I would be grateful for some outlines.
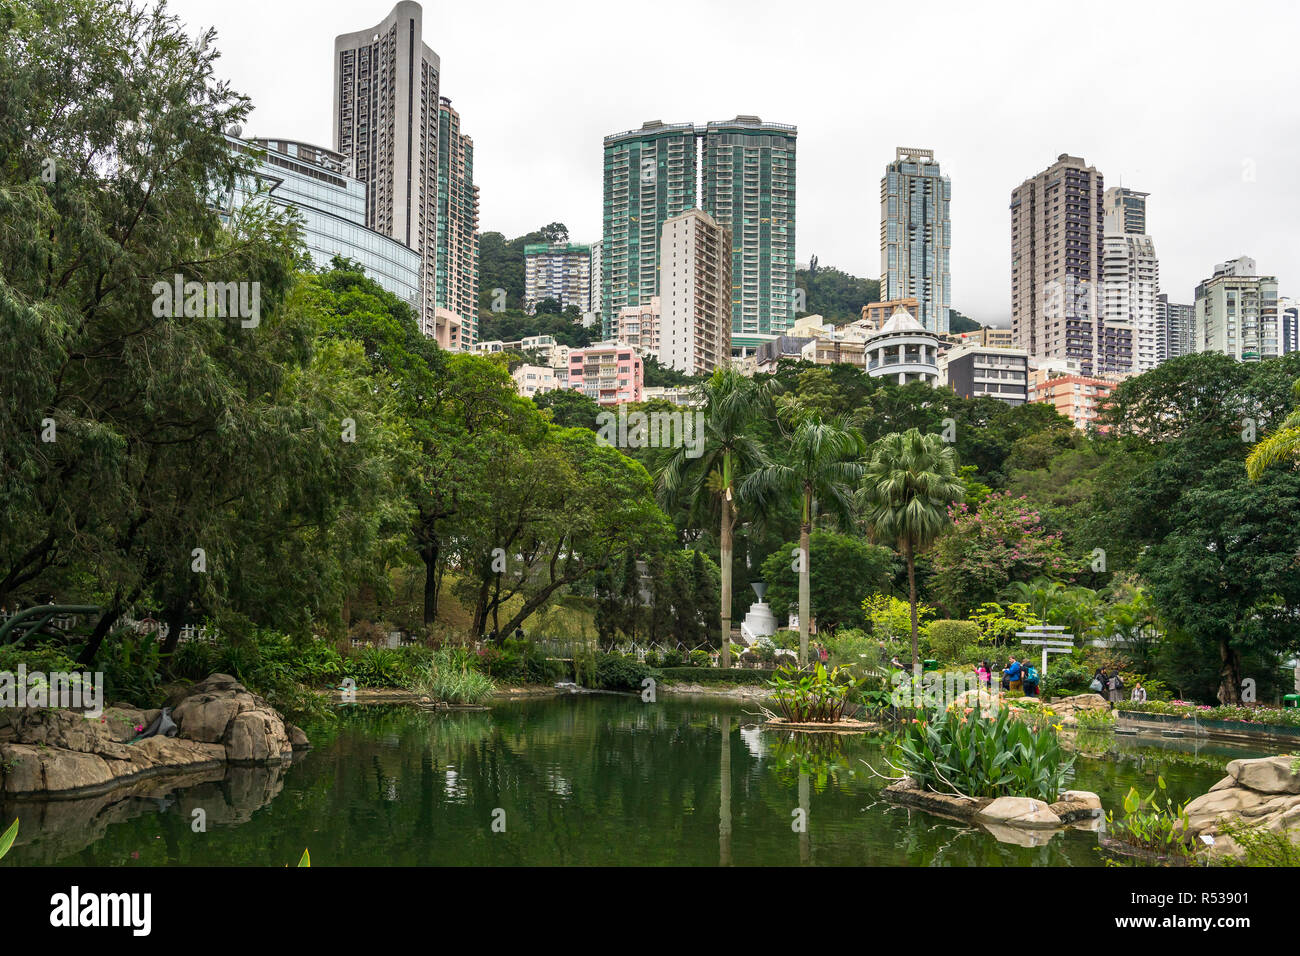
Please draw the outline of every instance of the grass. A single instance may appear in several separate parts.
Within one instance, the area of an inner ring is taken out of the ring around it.
[[[441,649],[426,663],[414,669],[412,673],[404,678],[403,686],[412,692],[437,702],[460,705],[478,705],[491,698],[495,690],[495,684],[491,678],[472,668],[467,654]]]

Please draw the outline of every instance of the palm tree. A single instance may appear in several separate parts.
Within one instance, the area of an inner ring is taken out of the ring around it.
[[[963,498],[966,489],[958,478],[954,451],[937,435],[924,435],[914,428],[904,433],[891,433],[881,438],[876,444],[862,480],[860,495],[869,529],[877,541],[895,543],[903,553],[908,570],[913,672],[919,668],[915,556],[927,548],[951,523],[949,505]]]
[[[1290,412],[1275,432],[1260,442],[1253,448],[1246,461],[1247,474],[1251,481],[1258,481],[1266,469],[1281,461],[1300,461],[1300,406]],[[1300,402],[1300,379],[1293,384],[1293,395]]]
[[[864,449],[861,437],[841,420],[825,422],[813,415],[801,419],[789,436],[783,462],[771,462],[754,471],[743,481],[742,494],[761,512],[770,512],[778,504],[797,498],[801,503],[799,582],[799,607],[800,665],[807,665],[811,611],[810,602],[810,538],[816,505],[839,514],[847,523],[853,520],[852,488],[863,472],[863,466],[859,459]]]
[[[721,613],[721,666],[730,668],[733,531],[738,518],[737,497],[739,479],[767,461],[761,444],[747,433],[759,410],[770,398],[771,385],[757,383],[731,368],[719,368],[700,388],[703,419],[703,441],[675,448],[656,475],[656,486],[662,503],[668,508],[680,501],[688,510],[690,520],[698,526],[706,518],[717,518],[720,527]]]
[[[1009,583],[1002,593],[1002,597],[1014,603],[1025,604],[1042,621],[1047,621],[1051,611],[1062,598],[1064,587],[1061,583],[1040,576],[1030,582],[1018,581]]]

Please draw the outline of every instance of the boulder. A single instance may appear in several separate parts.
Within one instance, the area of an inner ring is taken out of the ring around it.
[[[306,735],[298,728],[287,724],[267,701],[251,693],[230,675],[216,674],[178,694],[173,715],[179,735],[174,737],[155,736],[135,741],[136,734],[154,721],[160,711],[118,706],[107,708],[101,716],[91,719],[79,711],[46,708],[17,710],[6,715],[5,735],[0,741],[0,790],[9,794],[105,790],[152,771],[194,770],[223,764],[278,763],[291,757],[293,750],[310,747]]]
[[[1048,706],[1061,718],[1071,718],[1083,711],[1106,711],[1110,709],[1109,703],[1101,695],[1094,693],[1087,693],[1053,699]]]
[[[1062,821],[1047,804],[1040,800],[1022,797],[999,797],[980,810],[977,816],[981,821],[999,824],[1033,828],[1046,828],[1062,826]]]
[[[1210,855],[1240,857],[1244,852],[1234,839],[1220,833],[1225,824],[1243,825],[1280,832],[1288,832],[1291,840],[1300,845],[1300,775],[1292,772],[1292,756],[1279,756],[1244,760],[1233,760],[1227,766],[1228,776],[1216,783],[1210,791],[1188,803],[1186,833],[1198,846],[1200,836],[1215,836],[1215,842],[1209,850]]]
[[[1300,793],[1300,776],[1291,770],[1294,758],[1287,756],[1277,756],[1268,758],[1232,760],[1226,768],[1230,777],[1234,778],[1238,786],[1262,793],[1282,793],[1295,794]]]

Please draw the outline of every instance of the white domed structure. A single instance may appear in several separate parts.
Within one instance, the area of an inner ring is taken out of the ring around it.
[[[938,353],[939,339],[922,326],[905,308],[899,307],[878,331],[868,337],[865,344],[868,375],[875,377],[892,377],[899,385],[922,380],[933,387],[939,385]]]

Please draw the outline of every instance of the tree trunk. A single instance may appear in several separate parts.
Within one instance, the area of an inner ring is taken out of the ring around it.
[[[435,623],[438,606],[438,580],[436,569],[440,549],[435,539],[429,541],[421,547],[420,554],[426,569],[423,598],[423,623],[427,625]]]
[[[912,671],[914,676],[918,672],[920,664],[919,655],[918,631],[917,596],[915,576],[915,566],[914,555],[910,539],[904,541],[904,551],[908,573],[911,620]]]
[[[720,538],[720,569],[721,653],[720,660],[723,668],[731,668],[730,644],[731,640],[732,578],[733,524],[732,506],[728,490],[723,493]]]
[[[810,527],[807,516],[810,510],[809,498],[806,494],[804,507],[805,521],[801,524],[800,535],[799,607],[800,667],[807,666],[809,653],[810,617]]]
[[[1240,657],[1236,650],[1230,647],[1228,641],[1220,640],[1219,645],[1221,660],[1221,668],[1220,673],[1221,681],[1217,696],[1221,703],[1226,706],[1240,704],[1241,679],[1240,674]]]

